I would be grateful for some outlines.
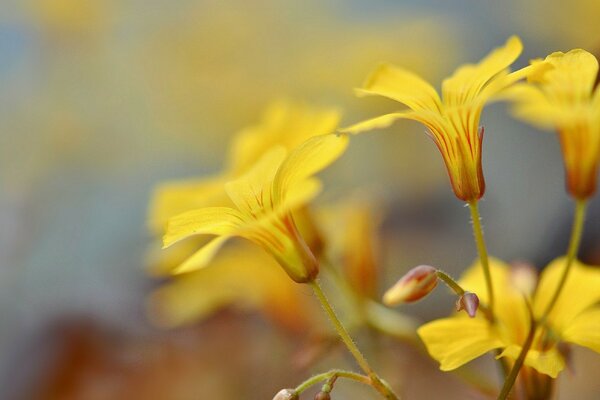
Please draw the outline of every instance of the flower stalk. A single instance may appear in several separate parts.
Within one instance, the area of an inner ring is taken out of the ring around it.
[[[366,374],[369,380],[369,384],[381,394],[385,399],[392,400],[400,399],[394,393],[387,383],[386,383],[377,375],[361,352],[352,338],[338,317],[331,304],[325,294],[318,280],[315,279],[309,283],[316,296],[340,337],[361,368]]]
[[[489,264],[489,258],[481,224],[481,217],[480,215],[477,201],[472,201],[468,203],[471,214],[472,223],[474,236],[481,264],[483,269],[486,285],[488,297],[488,302],[487,306],[491,321],[494,322],[494,295],[492,281]]]

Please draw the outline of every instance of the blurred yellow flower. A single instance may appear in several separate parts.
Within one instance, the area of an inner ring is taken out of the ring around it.
[[[542,273],[537,288],[529,293],[521,292],[523,288],[532,286],[518,281],[523,274],[512,271],[510,266],[497,259],[489,259],[495,292],[498,293],[495,311],[496,321],[493,325],[479,312],[474,319],[461,314],[427,323],[418,329],[418,333],[424,342],[431,356],[440,362],[440,368],[445,371],[454,369],[494,349],[502,349],[500,356],[514,361],[518,356],[529,330],[530,322],[526,301],[531,301],[534,318],[541,318],[556,289],[564,268],[565,258],[558,258],[549,264]],[[555,378],[566,364],[558,344],[567,342],[581,345],[600,353],[600,289],[600,268],[587,266],[576,261],[565,285],[563,294],[558,300],[543,326],[538,326],[533,344],[525,360],[525,365],[533,368],[539,372]],[[475,263],[464,275],[459,283],[464,289],[477,294],[484,305],[488,301],[484,277],[479,263]]]
[[[167,183],[161,185],[156,189],[152,199],[149,214],[150,225],[153,231],[161,232],[169,218],[175,215],[191,209],[215,205],[222,205],[227,196],[224,190],[225,182],[235,179],[248,170],[267,150],[276,145],[283,145],[287,150],[291,150],[310,137],[330,133],[336,129],[340,116],[336,110],[332,109],[311,107],[302,103],[280,100],[273,103],[267,107],[261,120],[257,125],[246,128],[237,133],[233,139],[224,172],[207,178]]]
[[[506,95],[515,101],[514,111],[517,116],[539,127],[557,129],[559,137],[565,165],[567,180],[567,188],[570,194],[578,199],[586,199],[596,192],[598,167],[600,160],[600,90],[594,88],[598,73],[598,60],[591,54],[579,48],[566,53],[558,52],[549,55],[544,61],[534,60],[533,65],[546,65],[539,72],[530,76],[528,84],[523,83],[510,88]]]
[[[351,126],[343,131],[355,133],[389,126],[398,119],[409,119],[421,122],[427,127],[428,133],[442,154],[455,193],[458,198],[469,202],[477,200],[483,196],[485,187],[481,161],[482,153],[483,128],[479,127],[480,116],[485,105],[492,97],[526,75],[531,67],[510,74],[508,68],[522,52],[522,44],[518,37],[512,36],[504,46],[495,50],[477,64],[468,64],[461,67],[449,78],[442,82],[442,99],[432,86],[414,73],[391,65],[381,65],[367,80],[362,89],[358,89],[357,93],[362,96],[373,95],[388,97],[409,107],[410,111],[396,112],[371,119]]]
[[[237,245],[225,248],[221,254],[211,262],[210,268],[206,268],[186,274],[177,275],[168,283],[153,293],[149,302],[149,309],[152,320],[159,326],[172,327],[188,324],[201,320],[226,307],[232,306],[237,309],[246,310],[259,310],[278,324],[292,330],[304,330],[308,327],[321,325],[314,322],[320,314],[316,303],[306,302],[306,294],[300,286],[291,281],[272,258],[261,249],[250,244],[238,243]]]
[[[275,146],[268,151],[245,173],[237,179],[225,184],[225,190],[233,207],[207,207],[191,211],[172,217],[169,221],[166,233],[163,238],[164,247],[168,247],[181,240],[194,235],[215,235],[218,236],[203,246],[176,269],[177,273],[189,271],[205,266],[226,240],[234,236],[240,236],[255,242],[269,252],[280,264],[292,279],[297,282],[307,282],[313,280],[318,272],[317,262],[299,233],[292,216],[292,211],[304,205],[320,191],[322,185],[313,175],[329,165],[341,155],[347,146],[348,138],[344,135],[331,134],[312,137],[290,152],[282,146]]]

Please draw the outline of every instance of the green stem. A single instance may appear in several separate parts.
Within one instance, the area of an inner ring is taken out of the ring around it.
[[[398,398],[387,384],[376,374],[362,354],[338,317],[322,289],[317,279],[309,283],[315,294],[339,335],[342,340],[361,368],[368,376],[370,380],[370,384],[381,394],[387,399],[392,400],[398,400]]]
[[[322,381],[328,381],[335,377],[347,378],[367,385],[371,385],[371,379],[367,376],[349,371],[341,370],[332,370],[327,372],[316,375],[308,379],[299,385],[295,389],[296,394],[300,394],[306,390],[310,387]]]
[[[529,303],[527,303],[530,315],[530,328],[527,337],[519,355],[505,381],[497,400],[503,400],[507,399],[515,383],[520,370],[523,365],[526,358],[527,354],[531,347],[534,339],[537,326],[537,324],[535,320]]]
[[[575,206],[574,218],[568,250],[566,264],[563,273],[552,298],[548,304],[540,320],[544,321],[553,309],[565,285],[572,265],[577,256],[582,236],[585,218],[587,202],[586,200],[577,200]]]
[[[515,382],[529,350],[532,345],[538,323],[541,325],[545,324],[548,316],[554,308],[567,280],[570,270],[578,252],[582,236],[587,204],[586,200],[577,200],[575,207],[574,218],[568,250],[567,254],[567,258],[564,270],[553,296],[539,320],[537,323],[530,308],[531,325],[529,332],[521,351],[506,380],[498,399],[503,400],[507,398]]]
[[[488,297],[488,308],[493,322],[494,319],[494,295],[491,275],[490,271],[489,262],[486,244],[484,239],[483,232],[481,225],[481,219],[478,207],[478,202],[475,200],[468,203],[471,214],[474,235],[481,264],[483,269],[486,285]]]

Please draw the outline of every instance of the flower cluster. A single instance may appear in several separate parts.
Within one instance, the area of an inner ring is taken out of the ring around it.
[[[281,101],[270,107],[259,125],[241,131],[234,139],[225,171],[211,178],[164,185],[157,190],[151,208],[151,228],[162,235],[164,248],[177,248],[181,251],[157,270],[175,275],[174,281],[153,295],[154,315],[169,326],[207,315],[223,304],[246,303],[256,308],[277,309],[273,316],[288,325],[311,325],[310,313],[294,291],[295,283],[308,284],[364,374],[336,369],[313,377],[294,389],[281,390],[274,398],[298,398],[308,386],[325,381],[318,398],[328,398],[338,377],[369,384],[385,399],[398,399],[391,387],[376,373],[352,339],[344,321],[337,316],[318,279],[326,275],[351,306],[350,314],[359,315],[352,324],[366,324],[381,332],[406,339],[408,329],[417,334],[444,371],[453,370],[493,350],[507,372],[499,398],[507,398],[518,379],[527,398],[546,398],[552,390],[553,381],[568,362],[566,344],[578,344],[600,353],[600,269],[582,264],[577,257],[583,229],[587,200],[595,194],[600,154],[600,90],[594,89],[599,67],[595,57],[581,49],[552,54],[515,71],[509,70],[524,48],[519,38],[513,37],[478,63],[463,65],[441,84],[441,95],[420,76],[403,68],[385,64],[378,67],[357,92],[359,96],[383,96],[403,104],[408,108],[355,124],[336,133],[339,113]],[[442,282],[456,294],[456,315],[426,323],[413,331],[413,321],[375,301],[380,267],[377,256],[377,218],[365,202],[350,202],[315,212],[309,204],[322,189],[322,183],[315,175],[333,163],[348,148],[349,134],[387,127],[400,118],[421,122],[442,155],[455,196],[470,207],[479,259],[456,281],[437,267],[421,265],[410,270],[383,295],[382,304],[393,306],[423,299]],[[483,107],[495,100],[509,101],[516,116],[541,127],[558,131],[564,159],[568,192],[576,202],[573,230],[566,255],[551,262],[538,277],[531,267],[507,264],[488,255],[477,206],[486,189],[482,163],[484,127],[480,126]],[[234,237],[245,238],[266,252],[237,243],[226,245]],[[343,266],[338,270],[331,260]]]

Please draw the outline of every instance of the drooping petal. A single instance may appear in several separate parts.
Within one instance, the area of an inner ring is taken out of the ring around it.
[[[170,219],[168,225],[167,230],[163,238],[163,246],[167,247],[181,240],[193,235],[205,234],[218,235],[229,235],[234,233],[243,222],[243,217],[237,210],[226,207],[208,207],[202,209],[190,211],[176,216]]]
[[[386,128],[392,125],[397,119],[406,118],[409,113],[397,112],[399,113],[394,113],[386,114],[381,116],[366,120],[344,128],[340,129],[341,132],[353,134],[357,134],[376,129],[381,129]]]
[[[563,370],[565,366],[565,361],[558,350],[555,346],[544,352],[538,350],[532,349],[529,350],[525,359],[524,364],[533,368],[539,372],[548,375],[553,378],[558,377],[559,372]],[[504,351],[496,358],[507,357],[513,360],[513,361],[517,359],[523,347],[513,344],[504,349]]]
[[[600,308],[596,307],[583,312],[577,317],[573,319],[565,329],[561,332],[561,336],[564,341],[571,342],[591,349],[599,353],[600,353]]]
[[[448,106],[454,106],[468,103],[474,100],[488,82],[498,74],[507,68],[517,59],[521,52],[523,47],[519,37],[513,36],[507,40],[505,45],[494,50],[477,64],[468,64],[458,68],[454,74],[449,78],[443,81],[442,87],[443,99],[444,104]]]
[[[282,203],[287,194],[296,184],[304,181],[334,162],[345,150],[348,144],[348,137],[345,135],[328,134],[314,137],[306,141],[292,151],[279,168],[273,181],[273,195],[275,203]]]
[[[600,301],[600,268],[587,266],[580,262],[575,260],[561,293],[553,309],[548,317],[548,322],[559,332],[566,330],[577,316]],[[542,272],[539,285],[534,300],[534,311],[536,316],[541,316],[552,298],[557,288],[565,267],[566,258],[562,257],[554,260]]]
[[[224,244],[232,236],[226,235],[215,238],[205,244],[198,250],[184,261],[177,267],[173,270],[173,274],[178,274],[185,273],[206,267],[213,259],[215,255],[221,248]]]
[[[417,75],[407,70],[387,64],[382,64],[369,76],[361,89],[356,89],[357,95],[378,95],[390,98],[404,104],[413,110],[428,110],[439,111],[441,104],[439,96],[434,88],[427,82]]]
[[[471,318],[460,316],[432,321],[420,327],[417,332],[425,344],[430,355],[440,363],[440,370],[447,371],[455,369],[493,349],[502,348],[505,344],[491,327],[488,321],[482,318]]]

